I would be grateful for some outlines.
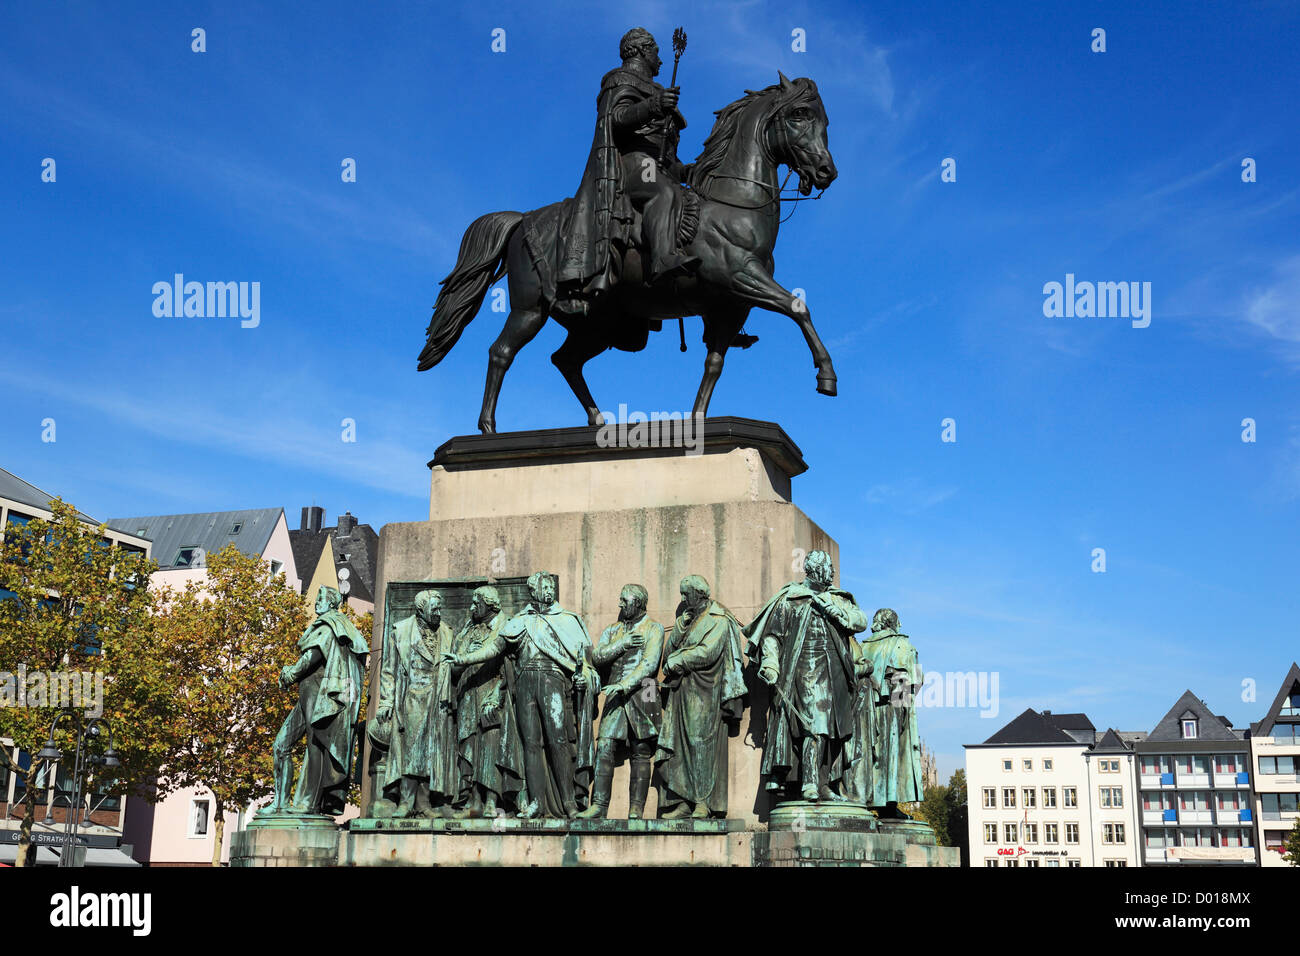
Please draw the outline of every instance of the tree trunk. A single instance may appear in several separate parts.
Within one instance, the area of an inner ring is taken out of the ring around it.
[[[216,867],[221,866],[224,829],[224,809],[222,804],[218,799],[215,803],[214,822],[214,846],[211,866]]]
[[[25,776],[26,787],[23,802],[24,811],[20,828],[19,840],[16,852],[15,867],[24,867],[28,865],[27,861],[31,846],[31,834],[34,821],[37,791],[36,786],[37,771],[33,767]]]

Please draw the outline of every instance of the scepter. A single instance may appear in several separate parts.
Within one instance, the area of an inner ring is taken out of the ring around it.
[[[672,39],[672,45],[674,53],[674,60],[670,83],[670,88],[676,88],[676,78],[679,61],[687,45],[687,35],[682,27],[678,27],[674,31]],[[683,353],[687,351],[684,332],[684,320],[679,316],[679,335],[680,341],[679,350]],[[664,140],[661,144],[658,166],[662,166],[665,158],[668,140],[668,131],[665,130]]]
[[[674,62],[669,89],[676,88],[676,78],[679,61],[687,45],[687,36],[683,28],[679,27],[674,30],[672,41],[672,45],[674,53]],[[661,148],[658,163],[662,164],[665,158],[668,139],[666,132]]]

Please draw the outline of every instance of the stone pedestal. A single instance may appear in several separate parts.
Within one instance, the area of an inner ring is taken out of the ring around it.
[[[593,640],[617,619],[619,593],[626,583],[640,583],[649,590],[649,614],[668,628],[676,617],[680,580],[692,572],[706,577],[717,599],[743,622],[750,621],[780,586],[802,576],[802,557],[812,549],[826,550],[838,564],[838,544],[791,502],[791,479],[806,470],[800,451],[778,425],[745,419],[706,419],[701,440],[695,447],[603,447],[601,429],[590,427],[453,438],[438,449],[432,463],[430,520],[386,525],[381,531],[376,586],[376,624],[372,641],[371,686],[376,686],[384,632],[384,600],[389,583],[479,577],[506,578],[548,569],[560,577],[559,603],[581,615]],[[759,759],[752,730],[763,731],[768,689],[750,676],[749,705],[729,752],[729,816],[751,824],[766,820],[767,796],[759,791]],[[627,816],[629,771],[626,761],[615,774],[610,817]],[[653,817],[658,801],[652,789],[645,813]]]
[[[287,814],[265,815],[260,813],[247,823],[245,830],[234,833],[231,838],[230,867],[245,867],[336,866],[339,854],[339,827],[333,817],[313,814]]]

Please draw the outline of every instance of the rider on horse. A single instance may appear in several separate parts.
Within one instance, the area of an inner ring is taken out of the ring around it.
[[[646,282],[682,275],[699,261],[680,252],[677,234],[681,184],[689,169],[677,159],[676,149],[680,131],[687,123],[677,108],[678,89],[664,87],[653,80],[661,66],[657,44],[650,32],[638,27],[627,32],[619,42],[623,65],[604,75],[598,100],[598,118],[591,150],[561,243],[556,306],[560,311],[586,314],[590,298],[608,290],[615,282],[619,263],[615,260],[636,237],[631,236],[634,209],[643,216],[640,242]]]

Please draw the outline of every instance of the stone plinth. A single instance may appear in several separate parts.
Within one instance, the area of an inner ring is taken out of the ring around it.
[[[518,576],[545,569],[560,576],[559,603],[581,615],[593,640],[617,619],[619,593],[626,583],[640,583],[649,590],[649,615],[667,627],[676,619],[680,580],[691,572],[705,576],[719,601],[748,623],[780,586],[801,576],[803,555],[816,548],[829,552],[838,565],[838,544],[790,501],[790,479],[806,469],[800,451],[777,425],[743,419],[708,419],[698,455],[685,448],[601,448],[596,427],[456,438],[442,445],[432,463],[431,519],[427,521],[390,524],[381,529],[376,586],[376,609],[370,684],[376,686],[384,629],[384,598],[389,582]],[[728,753],[730,816],[751,824],[766,820],[767,796],[759,790],[759,753],[752,732],[763,733],[768,688],[753,680],[751,668],[749,706]],[[628,803],[628,767],[625,761],[616,772],[610,816],[625,817]],[[656,813],[657,798],[652,788],[646,816]],[[368,786],[362,807],[369,807]]]
[[[339,850],[339,828],[333,817],[321,815],[257,815],[248,822],[246,829],[231,835],[230,867],[244,867],[337,866]]]
[[[342,836],[339,849],[339,866],[395,866],[470,865],[500,866],[684,866],[688,865],[748,867],[752,865],[751,834],[740,820],[678,821],[658,820],[526,821],[505,817],[494,820],[431,821],[354,820]]]

